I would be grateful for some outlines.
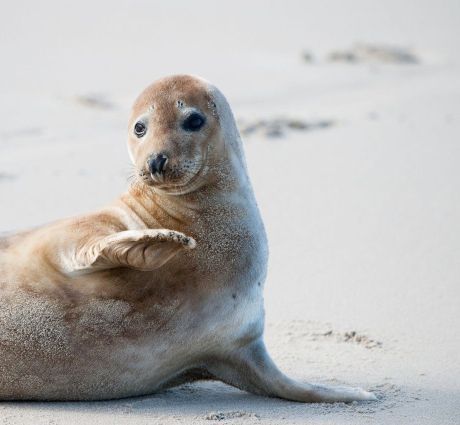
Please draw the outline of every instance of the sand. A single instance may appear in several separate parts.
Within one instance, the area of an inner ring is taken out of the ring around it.
[[[266,291],[267,345],[282,370],[304,381],[358,385],[376,392],[379,402],[344,405],[306,405],[254,396],[213,381],[187,385],[152,396],[117,401],[85,403],[0,403],[0,424],[283,424],[416,424],[460,424],[460,191],[460,3],[456,1],[328,1],[320,2],[167,2],[136,1],[130,2],[4,2],[0,7],[1,78],[0,83],[0,232],[24,228],[93,209],[106,204],[126,188],[130,167],[124,143],[130,105],[140,90],[155,78],[172,73],[196,73],[214,82],[227,94],[244,135],[249,169],[268,233],[271,253]]]

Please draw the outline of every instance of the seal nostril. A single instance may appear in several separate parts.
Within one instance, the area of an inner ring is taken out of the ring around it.
[[[168,160],[167,156],[163,154],[159,154],[157,155],[152,155],[147,162],[148,164],[149,171],[153,174],[159,173],[157,174],[164,173],[164,169],[166,164]]]
[[[168,160],[168,159],[165,155],[161,155],[161,157],[159,159],[159,172],[164,172],[164,169]]]

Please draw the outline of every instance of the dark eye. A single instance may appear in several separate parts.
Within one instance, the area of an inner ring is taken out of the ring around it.
[[[205,118],[200,114],[195,112],[186,118],[182,125],[182,128],[187,131],[197,131],[201,129],[205,123]]]
[[[137,122],[134,127],[134,132],[137,137],[141,137],[145,135],[146,131],[146,127],[144,123],[140,122]]]

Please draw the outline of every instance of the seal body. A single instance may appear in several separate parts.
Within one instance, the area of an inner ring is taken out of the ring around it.
[[[201,367],[206,358],[221,350],[227,349],[250,335],[260,335],[262,331],[263,312],[261,286],[247,284],[251,281],[263,282],[265,254],[260,235],[252,235],[250,220],[245,224],[247,232],[243,239],[234,238],[231,233],[241,232],[242,228],[228,226],[222,220],[223,231],[212,236],[208,248],[216,267],[210,267],[197,250],[182,253],[158,270],[148,272],[125,269],[73,277],[64,277],[50,267],[41,265],[30,257],[33,252],[3,254],[0,323],[0,397],[6,399],[94,399],[113,398],[150,393],[187,370]],[[206,240],[201,234],[208,226],[209,217],[204,216],[195,223],[202,228],[190,233],[196,235],[197,244]],[[28,244],[28,239],[41,238],[33,232],[17,240],[15,244]],[[15,256],[14,271],[4,262]],[[52,227],[37,231],[60,231]]]
[[[358,389],[332,389],[297,383],[282,375],[270,359],[263,345],[263,283],[265,279],[268,253],[266,235],[249,180],[239,135],[229,106],[220,91],[203,80],[188,76],[175,76],[160,80],[145,90],[135,102],[129,126],[128,148],[134,167],[134,183],[114,204],[94,213],[64,220],[26,232],[8,236],[0,240],[0,400],[85,400],[106,399],[148,394],[163,388],[203,378],[216,379],[255,393],[301,401],[344,401],[373,399],[372,394]]]

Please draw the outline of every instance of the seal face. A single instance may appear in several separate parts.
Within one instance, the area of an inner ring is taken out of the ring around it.
[[[367,400],[375,399],[372,394],[356,388],[327,388],[294,382],[281,373],[268,356],[263,343],[263,305],[262,288],[265,277],[268,252],[264,228],[248,177],[240,137],[229,105],[218,89],[202,79],[181,74],[159,80],[144,90],[134,104],[128,127],[128,150],[133,163],[133,180],[129,190],[113,204],[93,213],[61,221],[0,240],[0,399],[67,400],[104,399],[148,394],[160,389],[199,379],[217,379],[250,392],[305,402]]]
[[[202,83],[193,78],[184,77],[180,80],[163,80],[154,84],[146,89],[135,102],[129,125],[128,149],[135,165],[145,184],[153,186],[164,192],[180,194],[196,190],[204,183],[209,150],[221,141],[216,135],[219,129],[219,120],[212,107],[211,94],[203,89]]]

